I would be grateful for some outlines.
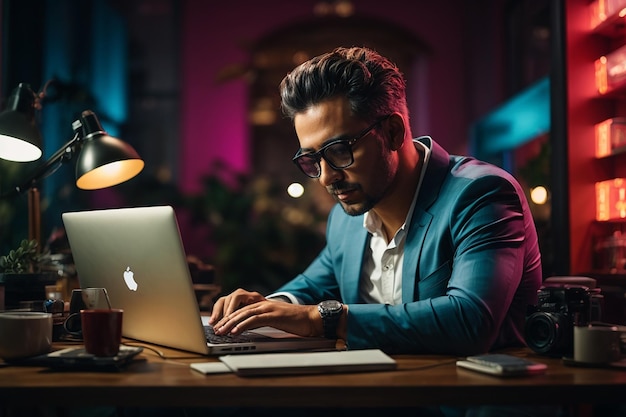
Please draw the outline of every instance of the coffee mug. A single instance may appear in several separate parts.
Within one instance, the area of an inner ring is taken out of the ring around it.
[[[621,355],[621,333],[616,326],[589,325],[587,326],[574,326],[574,361],[589,364],[605,364],[618,361]]]
[[[109,357],[117,355],[121,341],[123,314],[123,309],[92,309],[90,310],[81,310],[81,314],[82,334],[86,352],[98,357]]]
[[[81,316],[80,311],[84,309],[110,309],[111,306],[108,294],[105,288],[85,288],[81,289],[76,289],[72,290],[69,309],[69,314],[64,323],[64,328],[67,333],[77,337],[82,337],[81,320]]]
[[[50,351],[52,340],[53,321],[52,314],[43,312],[15,311],[0,312],[0,358],[6,360],[19,359],[46,353]]]

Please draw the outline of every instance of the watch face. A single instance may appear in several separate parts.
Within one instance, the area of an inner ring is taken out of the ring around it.
[[[327,301],[323,301],[319,304],[321,308],[329,312],[329,313],[337,311],[342,309],[342,305],[343,304],[338,301],[334,300],[325,300]]]

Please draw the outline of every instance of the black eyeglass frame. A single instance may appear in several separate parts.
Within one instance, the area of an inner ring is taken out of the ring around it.
[[[322,158],[335,170],[345,169],[354,164],[354,156],[352,150],[352,146],[360,139],[366,136],[370,132],[379,124],[390,117],[392,115],[387,115],[382,117],[381,117],[354,137],[349,139],[340,139],[334,140],[328,143],[315,152],[311,153],[301,153],[302,149],[298,150],[292,160],[292,161],[300,170],[305,176],[312,178],[319,178],[321,175],[321,167],[320,163]],[[339,143],[346,145],[350,153],[350,162],[343,166],[337,166],[326,157],[325,153],[328,148]],[[298,161],[298,160],[304,157],[308,158],[314,161],[317,168],[318,173],[315,177],[306,173]]]

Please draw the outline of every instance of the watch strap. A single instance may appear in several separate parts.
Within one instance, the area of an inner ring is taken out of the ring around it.
[[[324,337],[330,339],[337,339],[337,331],[339,320],[343,312],[343,304],[337,302],[338,306],[333,309],[326,307],[323,302],[318,305],[318,309],[320,313],[322,320],[324,333]]]

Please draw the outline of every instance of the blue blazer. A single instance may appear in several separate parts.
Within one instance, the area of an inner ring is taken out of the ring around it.
[[[327,245],[306,270],[278,290],[291,293],[304,304],[314,304],[327,299],[338,299],[348,305],[347,328],[347,344],[349,349],[378,348],[391,353],[442,353],[466,355],[524,343],[523,331],[527,306],[536,304],[538,290],[542,281],[541,263],[535,227],[523,190],[515,179],[504,170],[470,157],[451,156],[428,136],[417,139],[431,149],[430,159],[406,237],[402,282],[402,305],[366,304],[359,298],[359,284],[363,256],[369,245],[369,234],[363,226],[363,216],[349,217],[338,204],[331,210],[327,225]]]

